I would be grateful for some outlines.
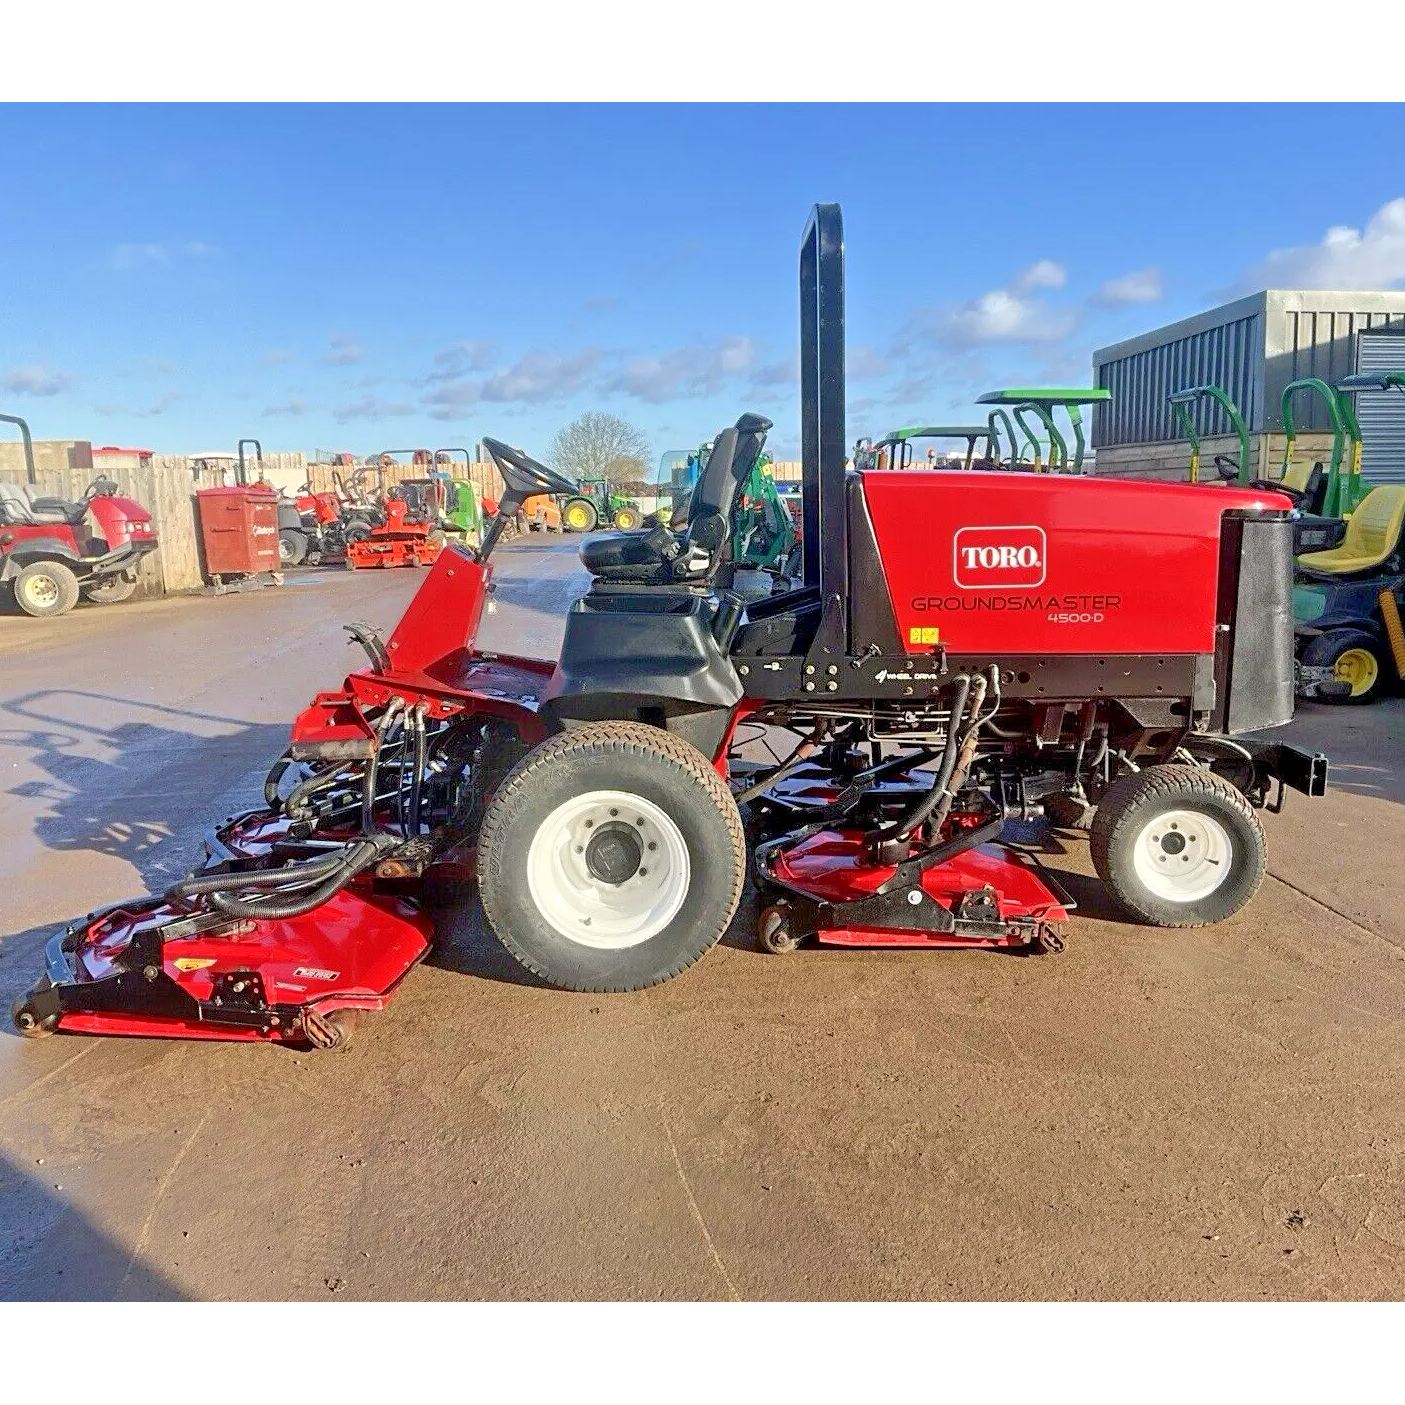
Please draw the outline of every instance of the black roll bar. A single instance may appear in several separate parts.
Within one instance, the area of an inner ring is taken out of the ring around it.
[[[821,622],[810,654],[843,656],[847,651],[845,602],[848,595],[848,555],[845,543],[845,325],[843,225],[839,204],[815,204],[807,222],[800,251],[800,277],[803,549],[805,587],[819,589],[822,600]]]
[[[261,477],[262,475],[262,450],[260,441],[252,438],[238,440],[237,450],[238,460],[237,477],[238,487],[248,487],[248,481],[245,450],[245,445],[253,445]]]

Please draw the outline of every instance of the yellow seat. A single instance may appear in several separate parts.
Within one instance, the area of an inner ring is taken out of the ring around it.
[[[1306,493],[1315,464],[1303,461],[1299,461],[1289,466],[1282,476],[1282,483],[1284,487],[1296,493],[1301,494]]]
[[[1340,546],[1324,551],[1304,554],[1298,558],[1299,565],[1310,571],[1333,574],[1352,574],[1372,569],[1384,563],[1397,548],[1405,521],[1405,485],[1383,485],[1372,489],[1359,504],[1348,520],[1345,537]]]

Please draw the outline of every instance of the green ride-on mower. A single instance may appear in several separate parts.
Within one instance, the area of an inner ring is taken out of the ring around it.
[[[968,470],[974,467],[993,467],[996,461],[995,441],[997,432],[988,424],[973,426],[914,426],[897,429],[875,441],[861,439],[855,443],[853,462],[856,470],[901,469],[913,467],[940,468],[958,466]],[[965,442],[965,453],[958,464],[949,453],[938,449],[937,441]],[[913,446],[916,441],[930,441],[922,459],[915,458]],[[977,446],[984,440],[984,448],[978,455]]]
[[[562,523],[566,530],[575,533],[593,533],[603,522],[622,532],[639,529],[643,520],[643,515],[637,502],[613,490],[606,478],[580,479],[576,492],[566,497],[562,510]]]
[[[1354,502],[1339,545],[1298,556],[1293,605],[1298,638],[1298,686],[1300,695],[1331,703],[1363,704],[1377,700],[1405,679],[1405,629],[1401,628],[1405,604],[1405,485],[1380,485],[1362,492],[1360,472],[1361,437],[1352,399],[1359,391],[1405,391],[1405,372],[1376,372],[1351,375],[1336,384],[1344,425],[1352,437],[1352,466],[1336,492],[1337,502]],[[1334,454],[1334,467],[1340,472],[1341,457]]]
[[[1041,422],[1049,439],[1049,471],[1079,474],[1083,473],[1086,445],[1082,407],[1111,402],[1111,392],[1104,388],[1035,388],[1002,388],[980,396],[977,403],[999,407],[1011,407],[1034,448],[1034,469],[1039,472],[1042,467],[1037,440],[1024,421],[1024,414],[1033,413]],[[1052,412],[1061,407],[1067,416],[1074,441],[1072,454]],[[1019,466],[1019,453],[1013,452],[1014,438],[1013,430],[1008,431],[1012,446],[1012,467]],[[993,433],[995,412],[993,410],[990,425]],[[992,451],[998,447],[992,440]]]

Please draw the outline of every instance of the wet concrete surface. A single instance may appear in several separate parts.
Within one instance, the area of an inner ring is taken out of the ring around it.
[[[441,948],[345,1053],[324,1056],[258,1046],[58,1037],[35,1043],[0,1037],[0,1295],[9,1297],[1160,1298],[1398,1298],[1405,1289],[1405,881],[1401,875],[1405,703],[1363,709],[1305,708],[1292,733],[1334,755],[1340,787],[1320,803],[1292,795],[1284,815],[1266,817],[1272,875],[1248,911],[1214,929],[1163,932],[1124,923],[1099,893],[1081,836],[1048,833],[1044,858],[1083,904],[1062,957],[805,950],[783,959],[754,953],[745,911],[727,941],[679,980],[635,997],[575,996],[528,985],[471,912],[451,924]],[[166,883],[197,857],[200,829],[252,794],[310,693],[334,684],[359,656],[339,627],[353,618],[390,626],[419,578],[405,572],[295,574],[281,592],[87,609],[50,624],[0,617],[1,990],[7,1002],[37,975],[40,943],[52,926],[98,904]],[[549,656],[578,577],[572,544],[534,538],[503,551],[487,643]]]

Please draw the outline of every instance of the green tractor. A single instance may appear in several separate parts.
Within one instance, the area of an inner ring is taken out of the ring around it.
[[[619,531],[633,531],[641,526],[643,517],[638,503],[612,490],[606,478],[581,478],[578,483],[578,494],[567,499],[562,510],[563,526],[569,532],[588,533],[594,531],[603,521]]]

